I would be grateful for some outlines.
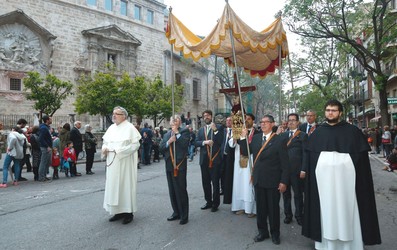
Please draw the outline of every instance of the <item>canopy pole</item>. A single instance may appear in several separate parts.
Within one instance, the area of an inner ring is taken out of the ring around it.
[[[175,87],[174,78],[175,74],[174,71],[173,52],[173,46],[171,43],[171,53],[170,57],[171,61],[171,77],[172,95],[172,119],[174,119],[175,113]],[[175,141],[173,144],[174,158],[173,165],[174,173],[174,177],[176,172],[177,171],[176,160],[177,159],[176,152]],[[172,11],[172,7],[169,8],[170,14]],[[172,136],[172,133],[171,134]]]
[[[294,93],[294,85],[292,71],[290,57],[288,54],[288,61],[289,69],[290,77],[291,81],[292,93],[294,108],[295,109],[294,112],[297,112],[296,101],[296,99]]]
[[[235,49],[234,36],[233,38],[232,24],[230,23],[229,16],[229,12],[227,16],[230,38],[231,42],[233,57],[234,64],[236,72],[236,78],[239,96],[240,103],[241,107],[241,111],[243,119],[242,118],[243,122],[244,128],[246,128],[245,116],[244,105],[242,99],[241,88],[239,76],[237,61]],[[250,158],[249,140],[249,136],[247,133],[246,139],[246,143],[248,154],[249,162],[251,166],[251,172],[253,168],[253,163],[251,157]],[[228,2],[227,0],[225,1]]]
[[[214,74],[214,78],[213,93],[213,97],[215,98],[216,81],[217,73],[217,57],[215,54]],[[213,101],[213,106],[212,104],[213,109],[212,122],[215,123],[215,101]],[[212,158],[213,147],[211,144],[210,151],[210,155]],[[211,140],[213,140],[214,133],[212,129],[211,132]],[[210,160],[211,162],[211,159]]]
[[[282,46],[278,45],[278,49],[279,65],[278,71],[279,75],[279,125],[283,124],[282,123],[282,87],[281,70],[281,66],[282,68],[281,61],[281,47]]]

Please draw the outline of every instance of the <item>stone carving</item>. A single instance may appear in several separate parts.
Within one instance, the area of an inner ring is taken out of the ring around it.
[[[24,25],[15,23],[13,24],[8,24],[0,26],[0,67],[8,69],[16,69],[20,70],[25,71],[33,70],[35,65],[38,65],[42,51],[39,39],[29,28]]]

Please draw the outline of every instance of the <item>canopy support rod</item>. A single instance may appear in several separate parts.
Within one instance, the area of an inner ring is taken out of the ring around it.
[[[173,44],[171,44],[171,53],[170,57],[171,61],[171,77],[172,95],[172,119],[174,119],[175,113],[175,85],[174,81],[175,75],[174,69],[173,54]],[[177,169],[176,162],[177,157],[176,152],[175,142],[173,143],[174,159],[175,159],[173,162],[174,176]],[[172,11],[172,7],[169,8],[170,14]]]
[[[240,81],[238,69],[236,54],[235,50],[235,46],[232,28],[232,25],[229,20],[229,14],[228,12],[227,18],[231,43],[233,56],[233,59],[236,72],[236,78],[240,103],[241,107],[241,113],[242,113],[244,129],[246,128],[245,115],[244,106],[242,98]],[[246,139],[246,143],[248,154],[249,162],[251,167],[251,171],[253,168],[253,164],[252,160],[250,156],[249,141],[249,135],[247,135]],[[225,1],[228,2],[227,0]]]
[[[279,125],[283,124],[282,123],[282,86],[281,69],[282,68],[281,61],[281,47],[282,46],[278,45],[278,52],[279,66],[278,70],[279,76]]]
[[[213,92],[213,97],[215,98],[216,83],[217,75],[217,56],[215,55],[214,71],[214,75]],[[212,122],[215,123],[215,102],[213,99],[213,106],[212,104],[213,109]],[[212,157],[213,147],[211,144],[210,151],[210,157]],[[211,140],[213,140],[214,134],[212,129],[211,132]],[[208,89],[207,90],[208,92]],[[208,100],[208,97],[207,98]]]
[[[294,91],[294,86],[293,77],[291,65],[290,57],[288,54],[288,60],[289,70],[291,82],[292,93],[294,108],[294,112],[297,112],[296,101],[296,99]]]

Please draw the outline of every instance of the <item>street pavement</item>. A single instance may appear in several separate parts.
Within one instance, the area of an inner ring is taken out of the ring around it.
[[[268,239],[263,242],[255,243],[252,238],[257,234],[255,218],[249,218],[244,215],[235,215],[230,210],[230,205],[221,205],[219,211],[214,213],[199,208],[205,203],[202,190],[200,169],[197,156],[193,162],[188,162],[188,173],[187,177],[190,209],[188,225],[179,225],[178,221],[167,222],[166,218],[172,214],[164,169],[164,160],[138,169],[138,212],[135,213],[133,222],[123,226],[120,221],[108,222],[110,215],[102,208],[105,178],[105,164],[99,161],[94,164],[94,176],[85,175],[85,163],[78,164],[78,171],[82,173],[82,177],[67,178],[60,172],[60,179],[42,183],[33,181],[33,174],[24,172],[23,176],[28,178],[28,182],[20,182],[19,186],[0,189],[0,249],[104,249],[108,250],[121,249],[268,249],[314,249],[314,243],[301,235],[301,227],[294,221],[288,225],[282,223],[284,216],[281,209],[281,243],[278,247]],[[397,185],[397,174],[380,170],[384,164],[381,159],[371,154],[371,162],[375,185],[376,198],[383,243],[377,246],[369,246],[365,249],[395,249],[395,239],[397,211],[397,192],[393,191]],[[95,160],[100,160],[98,154]]]

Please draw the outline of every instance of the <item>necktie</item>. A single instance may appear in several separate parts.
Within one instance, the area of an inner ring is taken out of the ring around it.
[[[263,136],[262,145],[266,142],[266,136]]]
[[[209,136],[210,126],[211,125],[207,125],[207,136]]]
[[[289,133],[289,137],[290,139],[293,135],[293,131],[290,131]]]
[[[307,132],[308,134],[311,129],[312,127],[312,124],[311,126],[309,123]]]
[[[232,130],[231,128],[228,128],[229,132],[228,133],[228,138],[231,138],[231,134]]]

